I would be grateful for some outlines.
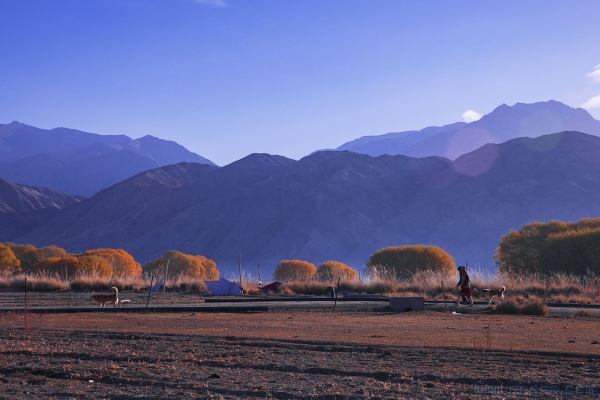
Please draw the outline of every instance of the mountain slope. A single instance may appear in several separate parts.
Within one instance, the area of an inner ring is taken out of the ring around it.
[[[55,190],[41,187],[36,187],[14,184],[0,178],[0,242],[5,241],[23,234],[34,227],[41,224],[57,214],[61,210],[74,205],[79,202],[82,198],[77,198]]]

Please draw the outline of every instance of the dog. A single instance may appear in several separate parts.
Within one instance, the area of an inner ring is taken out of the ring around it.
[[[99,294],[93,295],[92,296],[90,300],[93,300],[99,303],[101,308],[105,307],[105,304],[110,303],[112,303],[116,309],[118,302],[119,304],[118,293],[118,289],[119,288],[115,287],[110,288],[114,291],[114,293],[110,295]]]
[[[504,299],[505,286],[501,286],[503,287],[500,289],[481,289],[481,292],[485,292],[490,298],[490,300],[488,304],[489,305],[491,304],[495,297],[497,297],[500,299]]]

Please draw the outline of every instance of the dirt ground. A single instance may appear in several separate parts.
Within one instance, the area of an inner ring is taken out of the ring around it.
[[[406,399],[600,398],[600,319],[552,315],[545,317],[497,315],[487,311],[453,314],[440,307],[422,312],[390,313],[380,306],[367,309],[346,305],[336,311],[310,306],[302,308],[271,307],[267,313],[110,313],[26,314],[13,312],[0,314],[0,398],[10,399],[31,398],[155,399],[164,398],[240,399],[249,398],[300,399]],[[170,302],[179,297],[166,295],[160,299]]]

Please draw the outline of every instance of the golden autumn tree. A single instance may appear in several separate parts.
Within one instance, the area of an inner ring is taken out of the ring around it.
[[[51,246],[46,246],[39,249],[39,253],[41,258],[56,257],[66,257],[67,253],[65,249],[59,247],[54,245],[49,245]]]
[[[312,279],[315,275],[317,270],[314,264],[301,260],[282,260],[276,267],[273,274],[273,279],[284,282],[299,281],[304,281]]]
[[[9,246],[0,243],[0,276],[6,276],[16,274],[21,272],[20,261],[16,256]]]
[[[145,263],[142,269],[146,273],[151,273],[160,276],[164,275],[164,270],[168,265],[168,274],[172,276],[177,275],[189,276],[195,278],[205,280],[217,280],[219,276],[219,272],[216,268],[216,263],[212,260],[200,255],[193,255],[187,254],[174,250],[168,250],[161,257],[150,262]]]
[[[345,281],[358,279],[358,275],[357,271],[341,262],[333,261],[328,261],[321,264],[318,268],[316,274],[318,280],[326,282],[331,281],[337,281],[338,277]]]
[[[31,271],[32,272],[44,272],[52,274],[56,274],[60,276],[70,278],[78,275],[81,273],[79,265],[79,261],[77,257],[72,255],[68,255],[65,257],[50,257],[42,259],[35,264]]]
[[[403,245],[405,246],[390,247],[380,250],[371,255],[367,263],[367,271],[372,272],[379,269],[398,277],[406,273],[412,273],[418,270],[424,271],[427,270],[442,272],[452,276],[456,271],[454,259],[444,250],[436,246],[428,245]]]
[[[140,277],[142,273],[142,268],[129,253],[122,249],[101,248],[101,249],[88,250],[83,254],[88,255],[92,255],[104,258],[110,265],[113,272],[113,276],[121,278],[126,277]]]
[[[109,278],[113,276],[113,269],[111,265],[108,260],[103,257],[95,255],[87,254],[82,254],[77,257],[78,261],[78,268],[79,274],[84,275],[95,276],[93,277]]]
[[[600,218],[583,218],[576,222],[565,222],[553,220],[549,222],[533,222],[523,225],[518,231],[512,230],[501,238],[499,246],[495,251],[494,260],[500,272],[505,273],[542,272],[554,271],[559,268],[557,263],[566,263],[569,257],[574,260],[582,254],[576,251],[572,251],[574,247],[580,246],[584,243],[591,240],[590,245],[594,246],[594,232],[600,229]],[[571,255],[566,258],[566,253],[562,254],[556,253],[560,247]],[[587,257],[593,257],[587,248],[583,245]],[[568,265],[563,265],[560,270],[568,270]],[[560,257],[552,260],[555,255]]]
[[[75,277],[85,275],[96,277],[107,278],[112,277],[112,268],[106,259],[97,256],[84,254],[82,255],[68,255],[65,257],[50,257],[42,259],[32,268],[32,272],[44,272],[58,275],[69,279]]]
[[[21,270],[25,273],[30,273],[34,265],[40,260],[41,256],[39,250],[31,244],[21,244],[7,243],[15,255],[20,261]]]
[[[573,230],[549,235],[544,246],[540,249],[539,264],[539,268],[542,273],[551,273],[556,272],[580,275],[586,275],[590,273],[596,275],[600,274],[600,228],[592,229]]]

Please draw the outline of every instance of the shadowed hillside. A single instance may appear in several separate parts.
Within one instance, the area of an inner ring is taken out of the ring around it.
[[[37,226],[43,223],[59,213],[59,211],[73,205],[77,204],[81,199],[69,195],[55,190],[41,187],[34,187],[23,185],[13,184],[0,178],[0,242],[6,241],[20,235]]]

